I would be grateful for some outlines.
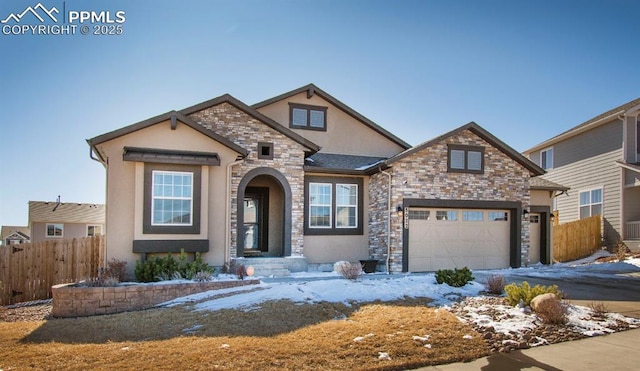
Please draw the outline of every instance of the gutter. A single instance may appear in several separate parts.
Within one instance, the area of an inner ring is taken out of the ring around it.
[[[387,214],[387,255],[386,262],[387,274],[390,275],[390,264],[391,242],[391,215],[392,211],[391,202],[391,194],[392,178],[391,174],[387,172],[380,167],[379,169],[380,173],[386,175],[388,179],[388,185],[387,194],[388,198],[387,203],[388,207]]]
[[[230,262],[230,242],[231,217],[230,213],[231,197],[231,183],[232,167],[239,164],[243,163],[245,159],[243,157],[226,165],[226,178],[227,182],[226,187],[225,210],[225,239],[224,256],[224,260],[225,264]]]

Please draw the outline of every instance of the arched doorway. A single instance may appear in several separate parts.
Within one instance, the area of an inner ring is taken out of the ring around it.
[[[238,187],[237,212],[237,257],[279,257],[291,255],[291,192],[289,184],[283,174],[273,168],[257,168],[248,172],[243,178]]]

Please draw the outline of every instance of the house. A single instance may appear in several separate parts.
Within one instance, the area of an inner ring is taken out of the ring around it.
[[[2,226],[0,230],[0,245],[9,245],[26,243],[30,243],[30,232],[28,227],[18,226]]]
[[[531,254],[529,213],[536,210],[548,224],[542,232],[549,231],[550,204],[556,190],[531,190],[530,177],[544,174],[541,168],[473,122],[414,147],[314,85],[310,84],[250,106],[227,94],[178,111],[171,111],[87,140],[93,159],[103,164],[107,173],[107,259],[115,258],[132,263],[153,254],[175,252],[202,253],[206,262],[217,267],[234,260],[255,266],[256,272],[286,274],[291,271],[330,270],[335,261],[379,260],[379,268],[388,271],[425,271],[455,267],[487,268],[516,267],[535,261],[550,262],[550,244],[547,237]],[[531,203],[533,192],[540,192],[537,206]]]
[[[603,113],[541,143],[523,152],[527,157],[546,170],[545,179],[570,187],[571,191],[555,199],[560,220],[567,222],[599,214],[603,216],[603,239],[607,247],[615,247],[620,240],[633,249],[640,249],[640,98]]]
[[[32,242],[37,242],[47,240],[81,238],[104,234],[105,232],[105,205],[101,204],[58,202],[29,201],[29,227],[31,231]]]

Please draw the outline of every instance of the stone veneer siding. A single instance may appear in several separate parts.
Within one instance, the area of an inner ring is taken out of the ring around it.
[[[395,213],[396,205],[402,205],[404,198],[438,199],[449,200],[515,201],[522,202],[522,209],[529,209],[530,199],[529,179],[530,174],[527,169],[470,131],[466,130],[454,136],[448,137],[442,141],[393,163],[391,168],[386,171],[392,175],[391,211],[391,245],[390,264],[392,272],[402,272],[403,246],[402,242],[403,228],[402,218]],[[369,231],[369,253],[371,258],[385,260],[387,256],[387,215],[389,209],[387,203],[388,177],[380,172],[371,177],[369,191],[370,226]],[[484,174],[452,173],[447,172],[447,144],[456,144],[482,146],[485,148],[485,158]],[[521,254],[523,265],[528,259],[529,237],[529,221],[523,220],[521,230]]]
[[[256,168],[265,167],[277,170],[288,180],[292,195],[292,209],[283,212],[291,212],[291,256],[303,256],[304,194],[304,173],[303,169],[305,154],[305,147],[228,103],[223,103],[189,115],[192,119],[204,127],[232,141],[251,152],[242,164],[234,166],[232,172],[232,185],[231,203],[231,237],[230,256],[237,257],[237,209],[238,185],[246,173]],[[268,142],[273,143],[273,159],[258,159],[258,142]]]
[[[255,284],[259,284],[260,280],[245,280],[241,281],[225,281],[190,283],[183,283],[152,285],[138,285],[107,287],[79,287],[74,284],[64,284],[52,286],[52,294],[53,298],[52,313],[53,317],[76,317],[118,313],[123,312],[146,309],[158,304],[180,297],[202,292]]]

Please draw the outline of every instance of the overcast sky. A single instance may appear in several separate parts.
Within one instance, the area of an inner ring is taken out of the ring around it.
[[[3,176],[0,185],[0,225],[28,225],[28,201],[54,201],[59,194],[64,202],[105,203],[105,169],[89,158],[89,147],[84,140],[174,109],[180,109],[228,93],[250,105],[311,82],[411,144],[418,144],[473,120],[520,152],[611,108],[640,97],[640,0],[578,1],[558,0],[420,1],[171,1],[41,0],[46,9],[57,8],[57,26],[69,21],[70,11],[110,12],[110,21],[121,15],[122,35],[82,35],[79,27],[93,23],[77,23],[76,35],[11,34],[21,27],[4,27],[0,39],[0,163]],[[39,1],[0,1],[0,21],[37,5]],[[17,23],[12,18],[2,25],[42,24],[29,12]]]

